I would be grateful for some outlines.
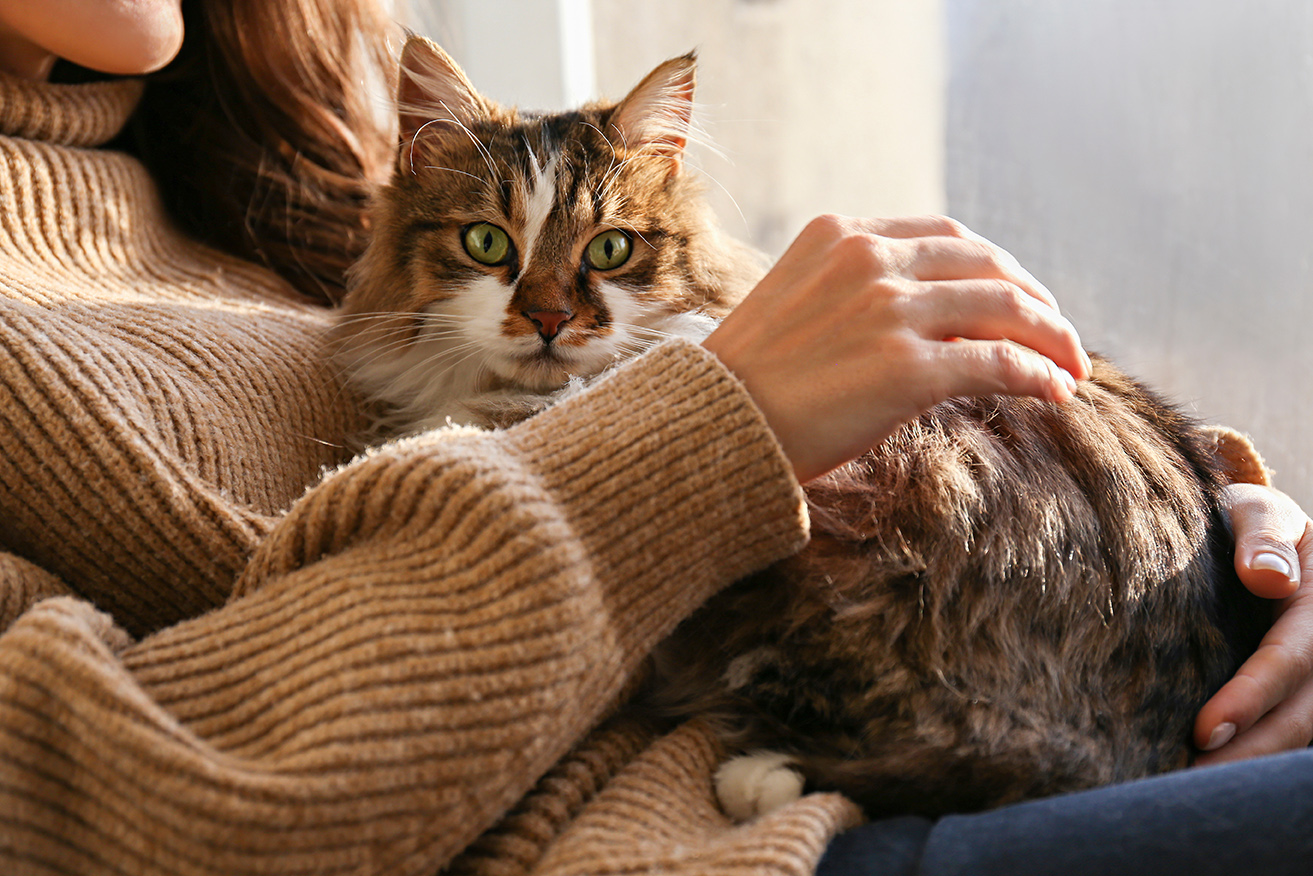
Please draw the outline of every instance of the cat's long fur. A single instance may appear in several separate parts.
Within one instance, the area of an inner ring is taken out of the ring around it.
[[[814,540],[804,552],[724,592],[686,623],[662,649],[663,685],[656,697],[674,714],[714,716],[737,746],[790,751],[812,787],[842,789],[874,815],[913,812],[934,816],[1133,778],[1185,766],[1191,756],[1190,729],[1201,706],[1255,646],[1271,615],[1237,580],[1212,448],[1193,423],[1096,356],[1093,377],[1066,406],[1009,397],[952,401],[939,406],[858,461],[808,486]]]
[[[1102,360],[1066,406],[1010,397],[948,402],[909,425],[864,458],[808,486],[814,541],[803,553],[723,592],[663,645],[651,702],[667,714],[711,717],[735,745],[787,751],[811,786],[847,791],[872,813],[960,811],[1182,767],[1190,756],[1189,728],[1202,702],[1232,673],[1267,624],[1266,609],[1236,581],[1211,448],[1196,425]],[[405,432],[454,420],[492,423],[526,414],[573,375],[586,377],[670,334],[699,335],[736,302],[761,272],[759,260],[718,232],[682,165],[693,82],[692,56],[663,63],[622,101],[554,115],[520,114],[487,101],[435,45],[412,40],[403,59],[400,153],[396,178],[376,199],[374,240],[356,270],[335,341],[355,384],[385,407],[384,430]],[[628,261],[601,269],[587,248],[618,228],[633,245]],[[487,222],[507,239],[475,235]]]

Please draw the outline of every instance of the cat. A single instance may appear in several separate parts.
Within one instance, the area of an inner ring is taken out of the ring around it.
[[[596,105],[566,113],[532,115],[501,107],[479,95],[453,60],[437,46],[417,36],[404,49],[398,98],[402,146],[394,179],[372,206],[372,240],[351,273],[337,334],[338,355],[354,382],[388,411],[378,424],[385,435],[459,422],[501,426],[539,408],[572,377],[591,376],[671,335],[701,340],[765,272],[762,255],[720,231],[682,166],[691,120],[694,56],[673,59],[657,68],[617,105]]]
[[[1205,431],[1148,389],[1096,356],[1093,375],[1064,406],[1009,396],[951,401],[938,406],[853,463],[806,486],[813,540],[801,553],[727,589],[687,620],[659,649],[644,704],[666,718],[703,717],[739,752],[716,780],[729,814],[749,818],[812,788],[842,790],[874,817],[903,812],[937,817],[1184,767],[1192,756],[1188,733],[1199,708],[1251,652],[1270,621],[1269,609],[1238,582],[1231,560],[1233,545],[1219,495],[1224,483]],[[759,279],[765,262],[718,230],[683,162],[690,131],[695,62],[692,54],[662,63],[619,102],[553,114],[518,113],[480,96],[449,55],[416,37],[406,44],[398,93],[402,139],[395,176],[375,199],[373,239],[352,275],[334,340],[350,379],[381,407],[380,434],[398,434],[456,422],[496,427],[533,414],[567,388],[671,335],[701,339]]]

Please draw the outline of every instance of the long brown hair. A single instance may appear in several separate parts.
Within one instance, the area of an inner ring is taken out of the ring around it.
[[[397,32],[380,0],[185,0],[183,7],[187,36],[179,58],[151,78],[131,130],[134,148],[158,180],[168,209],[185,231],[213,246],[272,268],[309,297],[334,304],[342,294],[344,272],[363,249],[366,230],[364,209],[370,182],[385,177],[393,152],[392,112],[380,112],[372,99],[391,93],[394,70],[390,38]]]

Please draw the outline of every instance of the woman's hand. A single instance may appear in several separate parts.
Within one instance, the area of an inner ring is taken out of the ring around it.
[[[1198,765],[1217,763],[1306,746],[1313,740],[1313,522],[1290,498],[1271,488],[1239,483],[1227,488],[1226,501],[1237,539],[1236,568],[1243,582],[1254,594],[1275,599],[1276,620],[1257,650],[1235,675],[1203,708],[1195,724],[1195,744],[1206,752],[1197,759]]]
[[[1089,361],[1071,324],[1059,313],[1054,298],[1007,253],[953,221],[939,217],[881,220],[862,220],[828,216],[813,221],[754,290],[704,343],[744,382],[804,483],[861,454],[906,422],[940,402],[954,396],[1004,393],[1064,402],[1072,396],[1076,380],[1089,376]]]

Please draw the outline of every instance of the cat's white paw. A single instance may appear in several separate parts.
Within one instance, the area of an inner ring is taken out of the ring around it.
[[[717,770],[714,778],[717,795],[725,813],[737,821],[746,821],[771,812],[802,796],[804,785],[803,776],[792,767],[794,760],[789,755],[770,751],[758,751],[730,759]]]

